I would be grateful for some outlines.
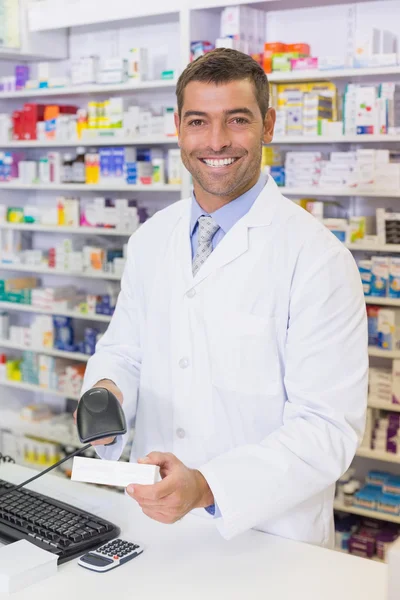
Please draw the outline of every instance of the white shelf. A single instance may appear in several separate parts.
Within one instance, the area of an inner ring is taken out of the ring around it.
[[[383,142],[390,143],[396,143],[400,141],[400,135],[376,134],[364,134],[366,135],[338,136],[303,136],[299,135],[295,136],[276,136],[271,143],[274,144],[331,144],[338,143],[347,144],[356,143],[360,144],[367,143],[379,143]]]
[[[107,94],[115,92],[120,93],[133,93],[137,91],[143,91],[161,89],[175,89],[177,80],[155,80],[153,81],[147,81],[131,83],[130,82],[119,84],[106,84],[102,85],[94,84],[90,84],[79,86],[70,86],[50,88],[45,88],[7,92],[0,93],[0,99],[8,99],[37,97],[62,96],[80,95]]]
[[[325,80],[349,78],[364,77],[387,75],[395,75],[400,74],[400,66],[391,66],[393,67],[361,68],[331,69],[329,70],[309,70],[285,72],[274,72],[267,75],[269,82],[274,83],[278,82],[287,83],[301,81],[321,81]]]
[[[70,272],[44,266],[37,266],[25,264],[5,264],[0,262],[0,272],[4,270],[46,274],[62,276],[90,278],[104,280],[109,280],[120,281],[120,276],[111,273],[85,272]]]
[[[15,148],[43,148],[66,147],[89,146],[140,146],[138,145],[150,146],[168,144],[177,144],[177,137],[158,136],[134,137],[125,138],[127,137],[107,135],[93,137],[85,136],[81,139],[72,141],[72,140],[67,141],[53,140],[49,141],[25,140],[0,142],[0,147],[4,149]]]
[[[38,385],[27,383],[7,380],[0,381],[0,386],[4,386],[33,392],[34,393],[43,393],[59,397],[65,398],[69,398],[79,400],[80,396],[69,395],[64,393],[57,390],[53,390],[48,388],[44,388]]]
[[[400,253],[400,245],[394,244],[372,244],[350,243],[345,243],[346,247],[351,250],[356,251],[381,252],[396,253]]]
[[[167,184],[153,184],[149,185],[137,184],[76,184],[73,183],[69,184],[26,184],[13,181],[9,183],[0,183],[0,189],[9,190],[31,190],[54,191],[99,191],[132,192],[181,192],[181,185]]]
[[[90,356],[82,353],[76,352],[70,352],[49,348],[33,347],[29,347],[21,344],[17,344],[9,341],[0,339],[0,347],[18,350],[44,354],[50,356],[69,359],[85,362],[89,360]]]
[[[334,503],[334,510],[336,510],[352,514],[374,518],[376,519],[394,523],[400,523],[400,517],[373,510],[364,509],[354,506],[347,506],[342,503],[335,500]]]
[[[0,229],[7,229],[27,231],[38,232],[43,232],[65,234],[76,234],[109,236],[128,237],[134,232],[122,232],[116,229],[95,227],[79,227],[57,226],[49,226],[32,223],[18,223],[0,222]]]
[[[317,186],[308,188],[296,188],[283,186],[279,188],[283,195],[292,196],[307,196],[311,197],[324,196],[339,196],[348,197],[355,196],[377,198],[400,198],[400,191],[393,191],[387,192],[377,191],[365,191],[354,188],[321,188]]]
[[[400,307],[400,299],[389,298],[383,297],[385,298],[377,298],[369,296],[364,298],[366,299],[365,300],[366,304],[378,305],[387,306],[395,306]]]
[[[368,400],[368,407],[373,408],[385,410],[393,412],[400,412],[400,405],[395,404],[391,403],[387,403],[380,401],[369,399]]]
[[[57,429],[57,417],[43,420],[38,422],[30,422],[21,418],[17,412],[6,410],[2,415],[2,419],[0,424],[0,428],[11,431],[15,434],[20,435],[27,435],[64,445],[80,447],[81,445],[76,429],[72,427],[72,414],[71,417],[71,427],[61,427],[67,431],[59,431],[57,435],[53,432]]]
[[[0,93],[0,100],[5,99],[25,98],[38,97],[84,95],[102,94],[106,95],[114,92],[121,93],[134,93],[138,91],[142,91],[162,89],[169,89],[174,90],[176,86],[176,80],[155,80],[153,81],[147,81],[131,83],[101,85],[93,84],[78,86],[71,86],[52,88],[46,88],[8,92],[4,92]]]
[[[393,453],[382,451],[372,450],[374,449],[360,447],[355,454],[360,457],[368,458],[380,461],[396,463],[400,464],[400,455]]]
[[[400,351],[391,351],[373,347],[369,347],[368,352],[369,356],[374,357],[378,357],[394,359],[400,359]]]
[[[81,319],[91,321],[101,322],[108,323],[111,321],[111,316],[105,315],[87,315],[73,311],[61,311],[40,309],[40,308],[31,305],[25,304],[20,304],[9,302],[0,302],[0,309],[10,310],[12,311],[29,312],[37,314],[41,314],[61,316],[70,317],[77,319]]]

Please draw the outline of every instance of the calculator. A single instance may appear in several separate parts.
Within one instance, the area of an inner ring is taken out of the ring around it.
[[[105,572],[117,567],[129,561],[138,556],[143,552],[143,548],[141,545],[128,541],[120,539],[116,539],[107,543],[95,550],[87,553],[79,558],[78,563],[80,566],[99,572]]]

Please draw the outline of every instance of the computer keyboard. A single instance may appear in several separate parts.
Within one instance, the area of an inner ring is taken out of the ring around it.
[[[110,540],[119,536],[120,530],[117,526],[103,519],[72,506],[38,493],[24,489],[3,493],[4,489],[12,488],[12,484],[0,479],[0,509],[0,539],[7,543],[13,542],[21,539],[26,539],[34,544],[59,556],[58,563],[62,563],[82,555],[87,551],[98,547]]]

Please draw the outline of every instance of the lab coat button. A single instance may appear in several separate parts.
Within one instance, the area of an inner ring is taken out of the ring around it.
[[[191,299],[192,298],[196,295],[196,290],[192,288],[193,289],[190,289],[187,293],[187,297]]]
[[[176,431],[177,438],[184,439],[186,434],[184,429],[180,428],[179,427]]]
[[[179,363],[180,368],[185,369],[189,366],[189,362],[188,358],[185,357],[180,360]]]

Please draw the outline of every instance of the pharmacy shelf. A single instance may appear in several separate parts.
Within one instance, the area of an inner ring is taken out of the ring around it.
[[[66,446],[80,447],[82,445],[79,439],[76,429],[73,432],[72,423],[73,423],[71,414],[71,432],[65,431],[55,435],[54,431],[57,427],[56,422],[53,426],[53,418],[47,419],[37,422],[30,422],[21,418],[17,412],[13,413],[10,411],[3,411],[0,429],[8,430],[17,435],[27,435]]]
[[[396,463],[400,464],[400,455],[393,453],[382,451],[378,451],[373,449],[360,447],[355,454],[359,457],[368,458],[384,462]]]
[[[316,145],[319,144],[332,144],[336,143],[347,144],[357,143],[361,144],[368,143],[380,143],[384,142],[389,143],[398,143],[400,140],[400,135],[376,134],[364,134],[366,135],[330,136],[303,136],[299,135],[295,136],[276,136],[271,143],[274,144],[301,144],[305,145],[312,144]]]
[[[0,141],[0,147],[4,149],[21,148],[43,148],[66,147],[91,146],[137,146],[142,145],[147,146],[177,144],[177,137],[173,136],[162,136],[127,137],[108,135],[99,135],[94,137],[86,136],[81,139],[73,141],[48,140],[44,141],[30,140],[6,141],[4,142]]]
[[[350,68],[342,69],[316,70],[303,70],[287,72],[274,72],[267,75],[269,82],[274,83],[279,82],[286,83],[304,81],[319,81],[336,79],[377,76],[386,75],[393,75],[400,74],[400,66],[392,66],[390,67]]]
[[[23,382],[7,380],[0,380],[0,386],[4,386],[23,390],[28,391],[35,393],[42,393],[59,397],[72,399],[79,400],[80,396],[69,395],[59,391],[46,388],[33,384]]]
[[[366,304],[378,305],[387,306],[395,306],[400,307],[400,299],[388,298],[365,297],[365,300]]]
[[[123,237],[127,238],[134,232],[122,232],[118,230],[110,228],[90,227],[79,227],[57,226],[49,226],[33,223],[13,223],[7,222],[1,223],[0,221],[0,229],[8,229],[25,231],[70,234],[96,235],[106,236]]]
[[[372,557],[373,558],[362,557],[355,554],[351,554],[347,551],[337,547],[336,548],[335,546],[334,551],[344,554],[345,554],[349,556],[354,556],[357,558],[365,558],[365,560],[371,560],[375,562],[384,563],[382,564],[387,564],[386,561],[385,561],[381,559],[376,556]]]
[[[31,265],[25,264],[3,263],[0,262],[0,271],[6,270],[13,271],[19,271],[31,273],[37,273],[63,276],[89,278],[104,280],[109,280],[120,281],[121,277],[115,274],[99,272],[79,272],[60,270],[43,266]]]
[[[14,343],[7,340],[0,339],[0,347],[18,350],[44,354],[50,356],[69,359],[85,362],[89,360],[90,356],[89,355],[77,352],[70,352],[58,350],[50,348],[33,347],[29,347],[25,345],[21,344]]]
[[[396,253],[400,253],[400,245],[396,244],[381,244],[345,243],[346,247],[351,250],[354,251],[380,252]]]
[[[334,502],[334,510],[340,511],[348,513],[378,519],[384,521],[400,524],[400,517],[398,516],[392,515],[377,511],[365,509],[353,506],[347,506],[343,503],[336,500]]]
[[[279,188],[282,193],[287,196],[303,196],[308,197],[331,196],[337,196],[350,197],[355,196],[377,198],[400,198],[400,191],[396,190],[390,191],[377,191],[379,190],[371,191],[359,190],[356,188],[330,188],[310,187],[306,188],[288,187],[283,186]]]
[[[141,184],[77,184],[73,183],[69,184],[62,183],[58,184],[26,184],[15,181],[8,183],[0,183],[0,189],[9,190],[25,190],[58,191],[92,191],[139,192],[180,192],[182,186],[173,184],[151,184],[147,185]]]
[[[376,357],[394,359],[400,359],[400,351],[391,351],[373,347],[369,347],[368,349],[368,353],[370,357]]]
[[[369,398],[368,401],[368,407],[394,412],[400,412],[400,405],[395,404],[376,400],[373,400]]]
[[[81,313],[74,311],[61,311],[41,309],[37,307],[31,305],[25,304],[20,304],[9,302],[0,302],[0,309],[3,309],[12,311],[29,312],[37,314],[53,315],[60,316],[71,317],[77,319],[81,319],[91,321],[101,322],[108,323],[111,321],[111,316],[105,315],[89,315]]]
[[[134,93],[140,91],[153,91],[159,89],[166,89],[174,90],[176,86],[176,80],[156,80],[152,81],[146,81],[131,83],[99,85],[97,84],[92,84],[77,86],[70,86],[16,91],[0,93],[0,100],[4,99],[49,97],[64,96],[101,94],[105,95],[116,92],[119,93]]]

